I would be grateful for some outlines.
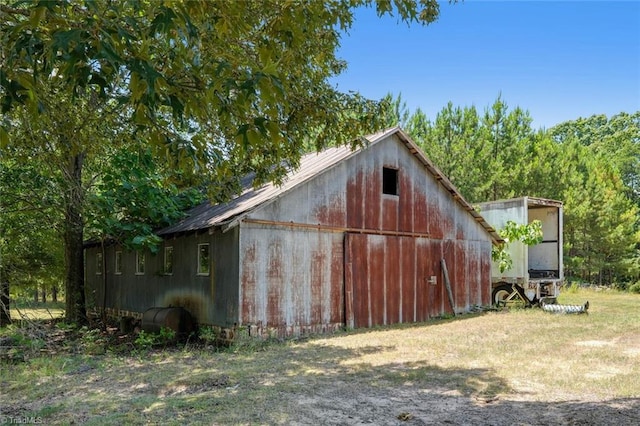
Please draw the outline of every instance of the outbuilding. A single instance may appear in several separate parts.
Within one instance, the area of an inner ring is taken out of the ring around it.
[[[212,325],[228,332],[243,327],[249,334],[287,336],[390,324],[418,322],[447,314],[465,312],[490,303],[491,285],[491,247],[501,238],[402,130],[395,128],[367,137],[362,148],[336,147],[303,156],[299,169],[291,171],[281,186],[270,184],[254,189],[249,182],[243,192],[228,203],[213,205],[205,203],[192,209],[182,221],[157,232],[163,240],[159,254],[128,252],[117,245],[107,246],[103,260],[100,247],[86,248],[86,281],[90,299],[99,310],[103,305],[111,315],[138,317],[150,307],[181,306],[190,312],[200,324]],[[449,280],[453,305],[450,300],[445,278]]]

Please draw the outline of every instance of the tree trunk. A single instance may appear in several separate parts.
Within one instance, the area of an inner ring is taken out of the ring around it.
[[[46,288],[44,285],[41,292],[42,299],[42,303],[46,303],[46,294],[47,296]]]
[[[6,326],[11,323],[10,306],[10,300],[9,293],[10,285],[8,279],[0,280],[0,327]]]
[[[33,296],[33,300],[36,305],[39,301],[39,290],[37,284],[36,284],[34,288]]]
[[[65,259],[66,318],[67,322],[80,325],[87,323],[85,299],[84,280],[83,220],[82,213],[83,200],[82,171],[84,154],[80,153],[71,155],[65,174],[68,185],[65,201],[64,243]]]
[[[58,296],[57,298],[58,292],[58,288],[57,284],[54,284],[52,287],[52,291],[51,293],[53,303],[58,301]]]

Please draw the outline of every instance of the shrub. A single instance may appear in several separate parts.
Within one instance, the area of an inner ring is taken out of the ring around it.
[[[162,327],[159,333],[149,333],[142,330],[138,335],[134,343],[139,349],[149,349],[155,346],[165,346],[176,342],[176,332],[170,328]]]

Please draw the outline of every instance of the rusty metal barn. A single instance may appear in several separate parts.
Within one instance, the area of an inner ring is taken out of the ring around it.
[[[491,280],[491,245],[501,239],[492,227],[483,219],[400,128],[396,128],[368,137],[366,147],[353,151],[345,146],[303,156],[299,170],[290,173],[282,186],[266,185],[258,189],[247,186],[243,193],[228,203],[216,205],[203,204],[193,209],[182,221],[157,233],[164,239],[159,254],[129,252],[116,245],[108,246],[103,259],[99,247],[86,247],[86,278],[89,298],[99,310],[104,305],[110,314],[139,316],[150,307],[182,306],[199,322],[227,329],[244,326],[253,335],[272,335],[287,336],[332,331],[345,327],[369,327],[388,324],[418,322],[452,312],[442,266],[446,264],[455,312],[465,312],[477,305],[490,304]]]

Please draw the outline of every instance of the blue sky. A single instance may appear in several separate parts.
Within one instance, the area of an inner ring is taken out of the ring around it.
[[[457,4],[441,3],[441,14],[439,20],[428,26],[400,23],[393,17],[378,18],[373,9],[359,9],[349,34],[343,35],[338,56],[348,62],[348,71],[331,81],[342,91],[357,91],[370,99],[379,99],[389,92],[395,95],[400,93],[411,111],[421,108],[431,120],[451,100],[455,106],[475,105],[482,113],[500,94],[511,110],[517,106],[530,111],[534,128],[549,127],[564,121],[599,114],[611,116],[620,112],[634,112],[640,110],[640,1],[613,2],[575,1],[558,2],[488,1],[468,0]]]

